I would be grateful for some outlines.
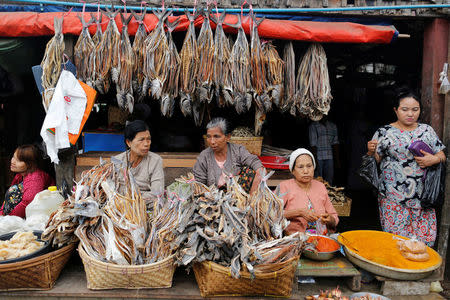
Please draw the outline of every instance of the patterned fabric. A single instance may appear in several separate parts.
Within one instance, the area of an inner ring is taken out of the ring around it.
[[[380,177],[381,184],[380,189],[385,195],[384,197],[380,194],[378,198],[379,203],[381,224],[384,231],[408,237],[415,237],[431,246],[433,245],[436,237],[436,215],[434,209],[423,209],[420,204],[420,199],[423,189],[423,185],[422,178],[425,170],[420,168],[414,159],[414,157],[407,148],[413,141],[421,140],[429,145],[432,150],[436,153],[446,148],[439,139],[433,129],[429,126],[425,124],[419,124],[415,130],[409,131],[403,131],[390,125],[384,126],[378,129],[372,139],[378,140],[377,152],[382,159],[380,165],[381,172]]]
[[[312,222],[307,222],[306,231],[307,232],[311,234],[317,234],[316,227],[316,222],[314,221]],[[308,196],[308,209],[313,211],[314,212],[315,212],[314,208]]]
[[[9,188],[5,194],[5,198],[3,211],[3,215],[9,215],[12,210],[22,201],[23,191],[23,182],[20,183],[15,185],[13,185]]]
[[[320,160],[333,159],[332,145],[338,144],[338,135],[336,125],[328,120],[325,124],[316,121],[311,123],[309,127],[309,139],[311,147],[317,147],[317,159]]]
[[[247,193],[249,193],[250,190],[254,179],[256,174],[256,171],[250,168],[251,167],[243,166],[239,174],[239,177],[238,182]]]

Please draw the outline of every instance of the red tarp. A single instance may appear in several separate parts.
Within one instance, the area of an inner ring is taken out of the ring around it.
[[[268,39],[279,39],[318,42],[363,43],[390,43],[395,35],[396,31],[393,26],[370,25],[363,25],[355,23],[345,22],[330,22],[298,21],[266,19],[258,28],[260,37]],[[64,13],[63,34],[70,34],[79,35],[81,31],[82,25],[75,12],[66,13],[60,12],[45,13],[23,12],[5,12],[0,14],[0,36],[7,37],[17,37],[54,35],[53,22],[54,17],[61,17]],[[151,14],[147,14],[144,21],[148,31],[153,30],[158,21],[155,15]],[[189,22],[184,14],[180,19],[180,23],[175,31],[186,31]],[[128,31],[130,35],[134,35],[139,24],[133,19],[128,26]],[[231,14],[226,16],[225,23],[233,24],[237,23],[237,16]],[[243,22],[243,26],[246,33],[249,34],[250,18],[244,17]],[[225,32],[237,33],[235,28],[224,25]],[[196,27],[200,27],[203,21],[203,17],[199,17],[195,22]],[[122,23],[119,14],[115,20],[120,31]],[[104,31],[108,23],[108,19],[104,15],[102,25]],[[95,24],[90,26],[90,31],[93,35],[96,28]],[[90,20],[90,15],[86,12],[85,17],[86,21]],[[169,21],[173,21],[176,17],[169,17]],[[211,22],[213,28],[215,28],[215,23]]]

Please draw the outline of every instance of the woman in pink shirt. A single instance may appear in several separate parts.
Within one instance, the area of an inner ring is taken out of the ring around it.
[[[0,210],[0,215],[12,215],[24,218],[25,216],[25,208],[34,198],[37,193],[45,189],[49,186],[54,184],[54,180],[46,173],[39,168],[41,157],[39,149],[33,145],[22,145],[16,149],[11,160],[11,171],[17,173],[14,178],[10,188],[6,191],[5,200]]]
[[[329,199],[327,190],[324,184],[318,181],[313,179],[316,164],[312,153],[304,148],[301,148],[294,151],[290,156],[290,170],[294,177],[293,179],[287,180],[280,183],[279,187],[279,191],[284,201],[284,215],[291,222],[285,231],[288,235],[298,231],[303,232],[317,233],[316,227],[319,221],[327,227],[328,231],[334,232],[339,221],[337,213]]]

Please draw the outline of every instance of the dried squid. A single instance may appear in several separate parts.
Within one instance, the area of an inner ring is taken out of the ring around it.
[[[149,37],[148,43],[146,45],[144,60],[144,73],[145,77],[144,81],[146,81],[145,86],[151,85],[149,92],[155,99],[160,100],[162,95],[162,91],[168,74],[169,64],[169,54],[168,56],[169,49],[166,35],[164,29],[164,23],[166,19],[171,13],[171,11],[166,9],[159,11],[155,9],[153,12],[158,19],[157,26]]]
[[[132,83],[133,70],[135,63],[135,59],[133,50],[130,41],[128,33],[128,25],[132,17],[131,13],[127,19],[122,13],[120,14],[123,26],[120,40],[119,45],[119,53],[118,78],[116,86],[117,92],[116,97],[119,107],[131,113],[133,112],[134,104],[133,90]]]
[[[214,43],[214,39],[212,30],[210,24],[210,12],[207,8],[204,12],[204,17],[203,22],[197,41],[197,55],[198,59],[197,70],[197,98],[199,101],[206,102],[210,103],[212,101],[213,61],[215,48]]]
[[[284,62],[280,57],[274,45],[269,41],[262,44],[262,49],[263,55],[265,62],[266,71],[267,85],[268,94],[270,101],[278,107],[280,108],[283,91]]]
[[[46,47],[43,59],[41,63],[42,71],[42,86],[44,91],[42,97],[43,95],[43,105],[46,111],[52,99],[55,88],[60,75],[63,61],[64,50],[65,48],[64,41],[64,37],[62,31],[63,21],[63,17],[59,18],[54,17],[54,26],[55,34],[47,44]]]
[[[196,70],[198,61],[197,52],[197,46],[194,22],[198,15],[197,14],[193,15],[186,11],[185,14],[189,20],[189,24],[180,54],[181,63],[180,72],[180,109],[184,116],[190,116],[193,112],[193,108],[192,108],[195,96],[194,94],[195,90],[195,86]]]
[[[251,73],[250,60],[250,52],[248,43],[242,24],[241,15],[238,15],[238,21],[235,25],[229,24],[225,24],[238,29],[237,37],[232,49],[230,58],[231,70],[232,85],[235,108],[238,114],[244,113],[250,109],[252,101],[250,71]]]
[[[74,61],[77,71],[77,75],[78,79],[84,82],[90,81],[91,75],[89,71],[89,59],[91,54],[95,48],[94,42],[93,42],[89,32],[88,27],[95,21],[91,17],[90,21],[86,22],[82,16],[78,13],[78,17],[82,24],[82,30],[76,43],[74,47]]]
[[[94,45],[94,49],[93,50],[89,55],[89,67],[88,65],[89,73],[89,79],[86,83],[90,86],[94,88],[95,87],[96,73],[95,63],[97,50],[103,35],[101,24],[102,20],[102,15],[99,10],[97,14],[97,18],[96,18],[94,13],[91,13],[91,19],[95,20],[96,26],[96,31],[94,35],[92,36],[92,40]]]
[[[107,8],[107,12],[103,13],[109,18],[109,22],[95,53],[95,68],[96,72],[95,81],[95,86],[98,91],[103,94],[109,92],[111,77],[114,83],[118,81],[119,51],[120,34],[115,21],[115,18],[120,11],[112,11]]]
[[[297,108],[301,114],[307,116],[312,120],[317,121],[327,114],[330,108],[330,103],[332,98],[328,72],[326,54],[323,48],[320,44],[315,43],[310,46],[302,59],[299,68],[296,81],[298,102]]]
[[[132,13],[139,25],[135,35],[132,49],[134,53],[135,58],[135,62],[133,70],[133,90],[135,93],[135,100],[141,101],[145,97],[145,93],[142,93],[143,87],[144,76],[143,69],[145,53],[145,41],[147,37],[147,34],[144,22],[143,23],[146,13],[145,9],[142,14],[138,15],[133,10]]]
[[[282,103],[280,103],[279,109],[283,112],[289,111],[294,117],[296,114],[296,93],[295,70],[295,54],[293,49],[293,45],[290,40],[284,47],[283,59],[285,63],[284,76],[284,98]]]
[[[231,49],[229,40],[226,36],[223,29],[223,23],[226,15],[225,10],[218,18],[213,15],[210,16],[212,21],[216,23],[214,42],[213,73],[213,79],[215,90],[215,94],[219,108],[227,105],[234,105],[232,94],[231,73],[231,68],[229,60],[231,55]]]
[[[181,61],[175,44],[172,36],[172,32],[177,26],[179,22],[179,19],[171,23],[166,19],[167,35],[167,39],[169,50],[168,54],[169,58],[169,68],[167,78],[165,83],[163,87],[163,93],[161,101],[161,111],[164,116],[169,117],[173,115],[175,104],[175,99],[178,95],[180,67]]]

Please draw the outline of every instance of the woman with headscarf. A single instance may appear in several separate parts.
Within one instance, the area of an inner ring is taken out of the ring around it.
[[[151,139],[149,128],[145,122],[141,120],[136,120],[126,125],[124,132],[124,139],[128,150],[118,155],[114,156],[114,159],[120,160],[126,167],[130,169],[133,176],[140,190],[141,195],[151,209],[153,196],[161,194],[164,188],[164,175],[162,159],[160,156],[150,151]]]
[[[277,189],[284,200],[284,216],[291,222],[285,231],[288,235],[298,231],[303,232],[317,233],[317,227],[319,222],[326,226],[328,231],[334,232],[339,221],[337,213],[328,196],[327,190],[323,183],[313,179],[316,164],[312,153],[305,148],[299,148],[290,154],[289,168],[294,177],[293,179],[282,181]]]
[[[227,120],[219,117],[211,120],[207,125],[207,140],[209,147],[202,151],[198,157],[193,169],[193,173],[196,180],[209,186],[214,185],[221,187],[226,186],[227,176],[239,176],[239,182],[246,192],[251,192],[255,191],[261,179],[260,171],[262,170],[263,166],[261,162],[257,156],[250,153],[244,146],[232,143],[230,143],[231,131]]]

